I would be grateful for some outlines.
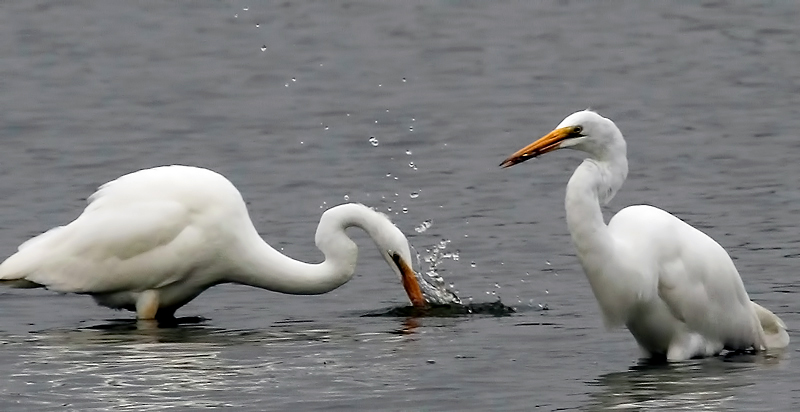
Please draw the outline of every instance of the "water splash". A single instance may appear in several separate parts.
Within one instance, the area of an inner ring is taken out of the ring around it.
[[[373,136],[372,135],[369,139],[369,143],[376,147],[377,146],[379,145],[379,142],[377,138]]]
[[[438,305],[447,304],[462,304],[461,299],[451,290],[455,285],[451,282],[448,287],[443,278],[437,270],[443,261],[452,257],[452,254],[443,253],[439,245],[435,245],[430,249],[426,250],[426,254],[423,259],[428,266],[427,270],[416,273],[424,296],[427,302]],[[444,238],[440,244],[446,244],[450,241]],[[419,253],[416,259],[420,260]]]
[[[432,225],[432,220],[429,219],[424,221],[414,229],[418,233],[422,233],[429,229]]]

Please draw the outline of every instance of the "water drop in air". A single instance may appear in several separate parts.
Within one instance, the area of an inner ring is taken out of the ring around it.
[[[369,141],[372,145],[373,146],[378,146],[379,144],[379,142],[377,138],[373,136],[372,135],[369,139]]]
[[[472,268],[475,268],[476,267],[476,263],[473,261],[474,262],[470,262],[472,263],[470,264]]]
[[[248,11],[249,9],[249,7],[243,7],[243,11]]]
[[[413,126],[410,126],[409,128],[409,132],[413,132]]]
[[[408,209],[407,207],[403,207],[402,210],[402,212],[405,213],[403,214],[408,213]]]
[[[266,45],[262,45],[261,48],[262,53],[264,51],[266,51],[267,47]]]
[[[349,201],[350,198],[349,195],[345,194],[343,197],[345,201]]]
[[[387,177],[391,177],[392,176],[391,173],[387,173],[386,176]]]
[[[409,167],[415,170],[417,169],[417,168],[414,162],[409,162]]]
[[[414,199],[419,197],[419,193],[417,192],[413,192],[409,194],[410,198]]]
[[[292,82],[296,82],[296,78],[294,77],[290,80],[292,80]]]
[[[412,151],[409,149],[405,151],[406,155],[412,155]]]
[[[414,229],[418,233],[422,233],[424,232],[432,226],[432,220],[429,219],[424,221]]]
[[[499,288],[498,289],[502,287],[497,283],[494,284],[495,288]]]
[[[402,78],[403,83],[404,82],[407,82],[407,79],[406,78]]]
[[[258,24],[257,22],[255,26],[257,27],[255,28],[257,28],[261,27],[260,26],[259,22]]]
[[[236,14],[235,13],[234,18],[238,18],[238,14]]]

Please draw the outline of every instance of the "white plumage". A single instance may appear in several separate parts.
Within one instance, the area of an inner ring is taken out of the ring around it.
[[[581,263],[608,326],[626,325],[647,356],[663,356],[672,361],[717,354],[723,350],[769,349],[786,347],[789,341],[785,325],[776,315],[750,300],[738,272],[726,251],[710,237],[663,210],[646,205],[630,206],[620,211],[605,225],[600,207],[612,198],[627,177],[626,143],[620,131],[612,121],[590,111],[581,111],[568,116],[550,133],[512,155],[501,164],[505,168],[559,148],[573,148],[590,154],[575,171],[567,186],[565,204],[568,226]]]
[[[315,238],[316,244],[325,255],[325,261],[318,264],[308,264],[291,259],[275,250],[262,240],[253,226],[241,194],[224,176],[206,169],[184,166],[164,166],[130,173],[103,185],[89,199],[89,204],[80,216],[68,225],[54,228],[22,244],[17,252],[0,265],[0,281],[16,286],[43,286],[56,291],[92,295],[99,304],[113,308],[136,310],[138,318],[171,318],[176,310],[213,285],[230,282],[239,283],[290,294],[321,294],[339,287],[352,277],[357,259],[357,247],[343,231],[349,226],[360,227],[372,237],[383,257],[402,280],[413,303],[424,304],[411,266],[411,255],[406,237],[386,216],[360,204],[345,204],[330,209],[322,215]]]

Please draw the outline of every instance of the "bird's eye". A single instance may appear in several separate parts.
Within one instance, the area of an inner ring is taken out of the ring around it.
[[[581,134],[583,130],[583,127],[579,125],[573,127],[573,133],[576,134]]]

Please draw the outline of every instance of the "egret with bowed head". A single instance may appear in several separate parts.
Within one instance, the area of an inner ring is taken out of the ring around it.
[[[130,173],[103,185],[89,199],[89,203],[81,215],[69,224],[54,228],[23,243],[15,253],[0,264],[0,283],[18,287],[45,287],[55,291],[90,295],[102,306],[135,311],[139,319],[170,319],[176,310],[210,287],[222,283],[238,283],[289,294],[322,294],[337,288],[352,279],[357,259],[357,245],[344,233],[347,227],[359,227],[368,233],[378,247],[379,253],[400,278],[413,305],[423,307],[426,303],[411,264],[411,254],[406,237],[386,216],[360,204],[342,204],[324,212],[317,227],[315,242],[326,258],[322,263],[310,264],[292,259],[275,250],[261,238],[253,225],[241,194],[228,179],[211,170],[186,166],[163,166]]]

